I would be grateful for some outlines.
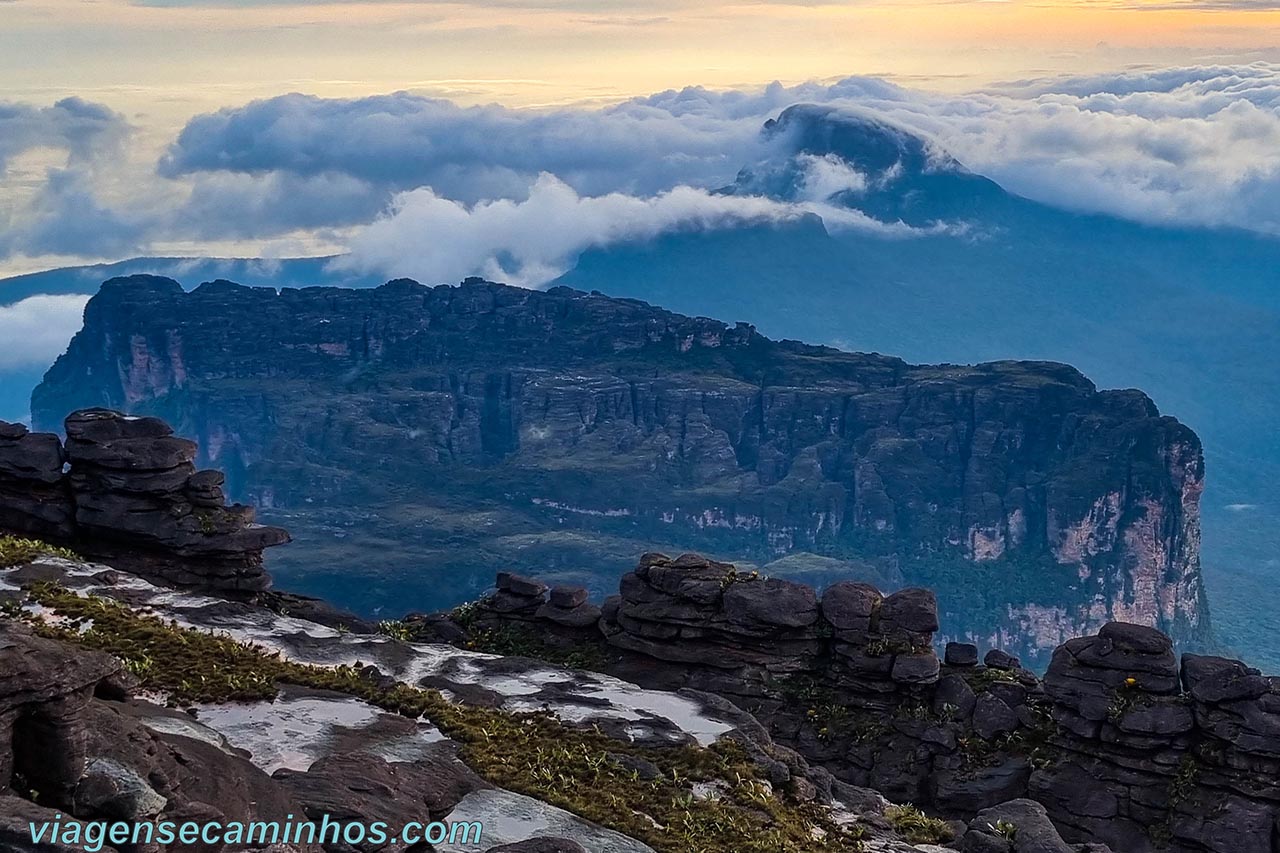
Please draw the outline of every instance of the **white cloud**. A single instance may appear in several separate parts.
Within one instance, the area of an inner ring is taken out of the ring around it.
[[[849,192],[858,193],[865,191],[868,186],[868,177],[835,155],[820,156],[804,155],[799,159],[806,175],[801,188],[801,196],[807,200],[818,202],[828,201],[838,194]]]
[[[228,171],[246,174],[347,175],[390,194],[422,186],[467,203],[496,198],[520,199],[537,173],[550,172],[585,196],[619,192],[647,196],[683,185],[712,189],[728,183],[740,167],[778,153],[758,131],[764,122],[795,102],[810,102],[854,110],[908,128],[1014,192],[1062,207],[1172,225],[1232,226],[1280,234],[1280,65],[1260,64],[1161,69],[1107,75],[1021,81],[966,95],[940,95],[910,91],[880,80],[854,77],[831,83],[716,92],[696,87],[660,93],[602,109],[515,110],[497,106],[465,108],[404,93],[363,99],[321,99],[290,94],[195,119],[173,145],[163,165],[168,175]],[[825,189],[824,179],[854,180],[854,176],[814,170],[812,193]]]
[[[11,305],[0,307],[0,341],[6,342],[0,349],[0,370],[47,366],[64,352],[69,341],[81,327],[84,307],[90,297],[83,295],[41,295],[27,298]]]
[[[1179,226],[1231,226],[1280,235],[1280,64],[1151,69],[1118,74],[1018,81],[959,96],[915,92],[871,77],[722,91],[689,86],[602,108],[515,109],[494,105],[470,108],[406,93],[346,100],[290,94],[196,117],[171,144],[156,173],[112,196],[101,191],[104,155],[128,135],[122,119],[104,108],[73,99],[45,109],[19,105],[0,110],[0,161],[44,140],[69,152],[67,165],[49,170],[44,189],[28,204],[0,214],[0,256],[43,252],[100,256],[147,251],[150,246],[236,241],[252,245],[279,238],[340,244],[351,227],[369,223],[405,192],[428,191],[416,197],[456,201],[473,215],[498,201],[525,203],[540,174],[550,173],[575,192],[582,203],[623,193],[642,206],[681,187],[710,192],[733,181],[739,169],[778,157],[789,140],[760,132],[765,122],[796,102],[816,103],[857,112],[912,132],[1013,192],[1069,209]],[[832,158],[810,158],[798,199],[817,203],[875,179]],[[574,242],[591,245],[601,235],[589,230]],[[565,262],[556,252],[545,252],[552,268]],[[434,233],[443,235],[444,218],[433,222]],[[842,226],[827,209],[828,225]]]
[[[685,186],[644,198],[617,193],[586,198],[555,176],[543,173],[529,189],[526,199],[487,201],[468,206],[423,188],[398,195],[392,211],[353,238],[350,255],[337,262],[346,268],[414,278],[429,283],[453,282],[472,274],[527,286],[540,286],[568,270],[583,250],[629,240],[642,240],[680,229],[709,229],[745,223],[794,220],[806,215],[821,215],[828,228],[864,230],[887,237],[909,237],[916,232],[904,225],[880,223],[857,212],[815,203],[785,204],[762,198],[720,195]]]

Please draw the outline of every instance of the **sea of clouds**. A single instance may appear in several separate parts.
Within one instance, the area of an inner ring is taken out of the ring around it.
[[[57,153],[34,186],[0,212],[0,258],[53,256],[101,259],[148,253],[157,245],[254,245],[318,235],[351,251],[343,264],[436,283],[481,273],[536,287],[569,268],[584,249],[686,228],[712,228],[816,214],[832,229],[852,228],[902,240],[913,232],[899,223],[882,223],[824,202],[834,193],[860,186],[868,178],[830,159],[811,158],[803,199],[785,202],[716,194],[745,165],[784,154],[785,137],[761,134],[762,124],[796,102],[827,104],[877,116],[925,138],[1012,192],[1065,208],[1176,226],[1230,227],[1280,235],[1280,64],[1138,70],[1108,75],[1018,81],[959,96],[913,91],[873,77],[719,92],[691,86],[600,108],[513,109],[498,105],[467,107],[406,92],[341,100],[292,93],[194,117],[157,158],[153,152],[120,193],[120,164],[127,161],[140,130],[107,106],[73,98],[50,105],[0,104],[0,197],[16,178],[14,164],[36,151]],[[0,309],[0,329],[27,321],[30,304]]]

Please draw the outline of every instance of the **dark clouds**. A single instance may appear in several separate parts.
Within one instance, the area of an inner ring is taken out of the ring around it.
[[[520,195],[535,175],[549,171],[582,192],[591,194],[619,190],[645,195],[683,183],[728,182],[757,145],[761,111],[757,109],[743,123],[727,122],[722,114],[674,111],[661,102],[637,101],[606,109],[514,110],[495,105],[464,108],[447,101],[400,93],[360,99],[328,99],[292,94],[192,119],[161,162],[161,173],[173,177],[199,172],[286,173],[304,177],[340,173],[393,191],[428,186],[445,195],[467,201]]]
[[[12,158],[28,150],[43,147],[51,147],[65,150],[72,161],[81,162],[100,156],[118,147],[129,133],[129,126],[124,117],[105,106],[74,97],[61,100],[47,107],[18,103],[0,103],[0,173]]]

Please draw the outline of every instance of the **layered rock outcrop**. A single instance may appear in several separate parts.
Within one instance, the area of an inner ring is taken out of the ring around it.
[[[721,694],[756,716],[775,737],[846,782],[958,816],[1017,823],[1020,844],[996,831],[965,835],[965,851],[1070,850],[1061,840],[1104,843],[1124,852],[1275,853],[1280,850],[1280,681],[1236,661],[1192,654],[1177,656],[1167,635],[1146,626],[1117,622],[1058,646],[1043,680],[1003,649],[988,649],[980,665],[977,646],[951,642],[940,661],[932,646],[938,626],[937,600],[928,589],[905,589],[887,596],[865,584],[839,583],[819,595],[804,585],[737,572],[734,566],[691,554],[675,558],[649,553],[621,583],[620,595],[605,600],[594,642],[607,651],[604,668],[639,683],[671,689],[689,688]],[[532,627],[539,636],[563,635],[561,625],[541,617],[546,589],[534,579],[522,578],[520,617],[513,623],[504,608],[481,603],[487,621]],[[1056,826],[1050,846],[1034,846],[1032,839],[1051,819]],[[508,600],[510,580],[489,602]],[[1036,800],[1016,807],[1006,802],[1020,798]]]
[[[222,472],[195,469],[196,443],[174,435],[172,428],[156,418],[127,416],[103,408],[73,412],[65,421],[65,444],[53,433],[30,433],[23,425],[0,423],[0,529],[71,545],[79,551],[175,584],[235,592],[257,592],[269,587],[270,579],[262,567],[262,550],[289,540],[284,530],[255,523],[255,509],[242,505],[225,506]]]
[[[604,675],[389,638],[337,632],[245,602],[158,587],[128,573],[58,557],[42,557],[27,565],[0,568],[0,716],[14,728],[0,728],[0,851],[22,853],[36,848],[67,853],[85,847],[66,840],[32,845],[31,829],[60,818],[60,826],[123,823],[128,831],[147,831],[145,843],[107,841],[102,850],[153,853],[192,849],[186,842],[159,840],[160,826],[192,822],[229,830],[232,822],[293,821],[319,828],[275,845],[264,834],[227,844],[226,850],[264,849],[273,853],[418,853],[431,845],[338,830],[383,820],[389,833],[412,822],[449,819],[471,827],[471,843],[450,841],[443,849],[516,853],[684,853],[693,836],[671,833],[649,815],[666,797],[648,800],[648,785],[674,788],[673,807],[726,820],[705,850],[809,851],[862,850],[884,853],[938,853],[934,842],[954,838],[957,847],[983,843],[984,826],[928,821],[915,809],[893,806],[879,793],[846,785],[773,740],[751,716],[710,694],[654,692]],[[262,662],[323,664],[318,680],[359,670],[361,695],[373,686],[393,714],[347,693],[289,682],[222,705],[217,697],[250,674],[254,655]],[[221,683],[231,642],[243,642],[236,681],[182,711],[157,704],[190,702],[159,687],[187,690],[201,671]],[[390,698],[407,695],[412,684],[448,691],[451,707],[405,713]],[[1053,830],[1027,821],[1026,838],[1063,853],[1110,853],[1103,848],[1064,845]],[[563,718],[533,749],[510,749],[513,732],[544,724],[552,709]],[[536,767],[555,786],[517,793],[504,786],[519,783],[512,761]],[[784,804],[797,807],[815,831],[779,841]],[[536,582],[506,575],[503,592],[519,598],[547,598]],[[119,661],[83,647],[105,643],[135,664],[157,654],[137,676],[125,674]],[[722,764],[697,748],[716,742],[744,763]],[[52,599],[25,586],[36,578],[62,585]],[[132,622],[104,599],[145,609],[146,618]],[[637,815],[659,830],[644,843],[634,837]],[[81,607],[99,615],[92,639],[82,633]],[[577,815],[534,795],[571,796]],[[710,822],[699,820],[688,829],[703,844]],[[192,626],[177,650],[170,643],[180,624]],[[850,828],[848,843],[827,843],[839,827]],[[574,610],[576,595],[557,596],[559,610]],[[582,813],[612,818],[619,826],[586,821]],[[621,801],[605,812],[592,808],[596,800]],[[474,718],[477,728],[457,727],[459,714]],[[182,666],[181,677],[155,674],[172,665]],[[755,825],[732,818],[744,813],[760,817]],[[487,727],[512,725],[498,738]],[[748,789],[752,797],[724,810]],[[1002,813],[1023,814],[1010,802]],[[209,644],[221,651],[208,661]]]
[[[659,545],[689,547],[762,564],[792,553],[818,553],[866,568],[861,578],[936,588],[945,604],[940,621],[947,637],[1010,646],[1039,667],[1058,643],[1117,619],[1152,625],[1188,643],[1203,639],[1209,626],[1198,559],[1202,451],[1195,435],[1135,391],[1101,391],[1071,367],[1044,363],[914,366],[897,359],[765,339],[750,326],[682,316],[640,302],[556,288],[542,293],[471,280],[456,288],[397,281],[372,290],[246,288],[227,282],[206,283],[188,294],[168,278],[138,277],[108,281],[87,306],[84,327],[32,397],[35,423],[51,429],[70,409],[97,404],[164,417],[203,447],[202,461],[225,469],[231,493],[283,516],[305,542],[281,559],[282,570],[334,561],[335,534],[356,525],[387,543],[384,559],[363,551],[357,563],[399,577],[395,600],[372,597],[381,586],[345,577],[318,591],[368,610],[394,604],[407,592],[425,607],[444,607],[486,587],[495,563],[528,573],[555,564],[603,594],[636,554]],[[455,582],[446,592],[431,575],[446,568]]]

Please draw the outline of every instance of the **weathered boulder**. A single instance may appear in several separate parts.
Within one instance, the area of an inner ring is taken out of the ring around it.
[[[978,662],[978,651],[977,646],[969,643],[949,642],[945,646],[944,659],[945,665],[956,667],[969,667],[976,666]]]
[[[556,586],[551,589],[548,602],[555,608],[572,610],[587,602],[589,595],[587,589],[580,587]]]
[[[66,806],[85,769],[90,729],[85,712],[97,683],[121,670],[120,661],[100,653],[69,654],[62,644],[34,635],[27,626],[0,619],[0,791],[8,786],[13,771],[21,772],[33,789],[41,793],[45,802]]]
[[[1183,686],[1197,702],[1209,704],[1258,699],[1269,691],[1269,683],[1257,670],[1248,667],[1238,661],[1217,657],[1188,654],[1183,656],[1181,676]]]
[[[932,590],[916,588],[899,591],[885,598],[881,605],[879,626],[881,632],[889,636],[904,635],[915,637],[926,636],[930,637],[939,628],[937,596]]]
[[[1004,651],[999,649],[990,649],[984,658],[984,664],[991,669],[1012,670],[1017,669],[1020,665],[1020,660],[1015,656],[1011,655]]]
[[[1012,800],[983,810],[969,822],[961,847],[964,853],[1078,853],[1061,838],[1042,805],[1026,798]]]
[[[821,604],[822,614],[837,632],[851,632],[858,636],[864,636],[870,631],[873,617],[880,609],[883,597],[879,590],[867,584],[850,581],[840,581],[828,587],[823,594]]]

